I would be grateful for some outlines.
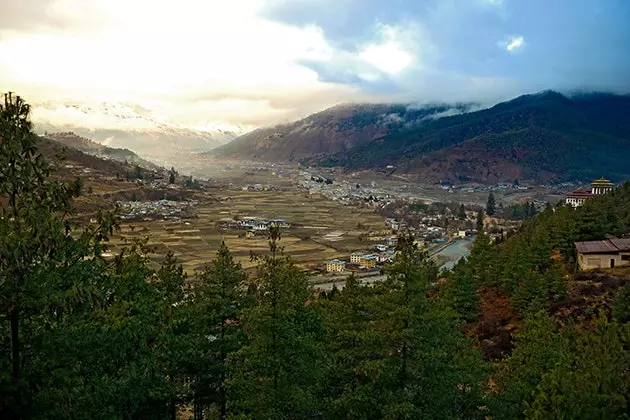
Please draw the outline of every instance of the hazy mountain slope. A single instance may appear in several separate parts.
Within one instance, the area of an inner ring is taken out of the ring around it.
[[[270,161],[298,160],[302,158],[346,152],[382,136],[411,128],[425,119],[430,119],[446,113],[462,113],[472,106],[459,104],[451,106],[440,105],[419,107],[406,104],[358,104],[332,107],[298,121],[273,127],[259,129],[241,136],[226,145],[217,148],[209,153],[224,157]]]
[[[76,167],[87,168],[99,174],[112,177],[121,176],[128,172],[136,171],[135,165],[122,162],[110,159],[106,159],[86,153],[72,147],[69,147],[59,142],[43,137],[39,137],[38,148],[46,158],[54,160],[55,156],[60,155],[64,157],[59,169],[55,172],[63,177],[74,177],[73,173]],[[147,173],[152,172],[151,170],[140,168],[140,173]],[[71,171],[68,166],[74,167]]]
[[[194,130],[174,122],[163,120],[153,115],[152,111],[133,104],[103,102],[93,105],[78,103],[52,103],[34,104],[33,122],[38,133],[53,132],[73,132],[81,136],[91,138],[98,142],[111,147],[128,149],[145,156],[159,159],[175,152],[195,152],[208,151],[233,139],[240,133],[218,128],[209,128],[205,130]]]
[[[131,164],[136,164],[143,167],[157,170],[158,166],[153,163],[141,158],[135,153],[130,150],[126,149],[108,147],[84,137],[79,136],[71,132],[65,132],[63,133],[47,133],[46,138],[53,140],[66,146],[78,150],[87,154],[99,157],[105,159],[110,159],[122,162],[127,162]]]
[[[526,95],[484,110],[425,122],[413,129],[382,137],[343,154],[337,154],[308,162],[329,165],[337,165],[349,168],[381,168],[393,164],[399,172],[415,174],[433,180],[510,181],[516,178],[540,180],[565,179],[585,179],[603,175],[618,179],[630,177],[630,97],[604,94],[584,94],[569,98],[555,92],[544,92],[534,95]]]

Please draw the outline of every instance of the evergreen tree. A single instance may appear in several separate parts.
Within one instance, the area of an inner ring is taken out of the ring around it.
[[[558,334],[554,321],[544,312],[538,312],[530,315],[525,321],[523,326],[516,335],[517,345],[496,378],[499,394],[492,404],[492,413],[496,419],[512,419],[523,418],[523,413],[528,403],[532,402],[532,394],[545,374],[552,369],[555,364],[562,360],[563,356],[569,347],[568,341]]]
[[[269,235],[271,255],[259,257],[260,262],[256,284],[255,304],[243,312],[243,324],[249,343],[234,355],[235,372],[231,382],[232,412],[258,419],[290,419],[310,418],[319,411],[319,405],[315,395],[316,387],[321,371],[320,339],[322,332],[321,319],[310,302],[311,294],[306,277],[288,258],[278,256],[279,229],[271,226]]]
[[[630,285],[626,285],[619,290],[615,298],[613,312],[616,320],[621,323],[626,323],[630,322]]]
[[[377,381],[386,352],[384,335],[374,327],[381,314],[374,288],[360,285],[356,277],[352,276],[346,282],[344,289],[331,300],[323,303],[321,307],[326,327],[326,369],[322,384],[321,395],[326,401],[326,411],[325,418],[336,419],[383,419],[382,407],[384,394]]]
[[[3,332],[9,335],[3,337],[3,343],[10,343],[4,354],[10,355],[10,375],[0,377],[1,394],[11,397],[1,405],[12,415],[18,417],[26,414],[24,395],[29,380],[25,377],[31,362],[23,352],[31,344],[23,342],[23,336],[32,329],[28,305],[39,296],[36,272],[44,266],[56,263],[56,259],[66,250],[68,222],[65,217],[72,210],[71,199],[80,193],[82,183],[78,180],[71,184],[49,181],[48,176],[53,168],[36,149],[37,137],[31,132],[30,107],[19,97],[10,93],[4,95],[4,101],[0,105],[0,204],[1,208],[0,227],[0,278],[5,279],[0,285],[0,293],[9,325]]]
[[[496,203],[494,195],[491,191],[488,196],[486,207],[486,214],[491,217],[494,216],[496,209]]]
[[[498,285],[499,264],[497,252],[496,248],[492,245],[488,236],[482,231],[476,235],[470,255],[468,259],[468,273],[472,278],[476,288],[483,286],[489,286],[493,287]]]
[[[453,308],[462,318],[465,322],[473,322],[477,320],[479,300],[477,294],[477,287],[474,276],[470,272],[470,265],[463,259],[456,264],[451,273],[449,273],[448,280],[445,286],[445,297]]]
[[[245,338],[240,321],[241,312],[245,309],[245,298],[242,290],[246,278],[240,264],[235,263],[227,247],[223,243],[217,252],[216,258],[199,274],[199,283],[195,292],[194,304],[199,322],[197,328],[205,345],[200,345],[201,355],[201,361],[210,365],[198,369],[195,396],[196,408],[195,413],[198,418],[204,418],[202,407],[208,402],[215,403],[219,419],[227,419],[228,409],[228,401],[227,384],[229,372],[228,356],[237,351],[243,346]]]
[[[625,347],[630,341],[630,329],[607,321],[603,314],[595,323],[595,328],[584,329],[580,327],[563,333],[571,342],[571,348],[549,372],[544,375],[533,393],[533,400],[526,401],[524,413],[526,418],[537,419],[561,418],[582,419],[590,419],[599,418],[603,419],[624,418],[628,413],[628,405],[630,401],[630,374],[627,369],[630,364],[630,354]]]
[[[466,213],[465,209],[464,204],[460,204],[460,206],[458,212],[458,219],[461,220],[466,220]]]
[[[174,184],[176,180],[176,174],[177,174],[174,168],[175,167],[171,167],[170,171],[169,172],[169,184]]]
[[[428,293],[437,279],[437,269],[426,253],[418,249],[411,236],[399,238],[395,262],[388,271],[388,279],[382,286],[384,290],[380,305],[384,312],[381,330],[386,334],[388,349],[384,367],[379,378],[386,400],[382,409],[384,418],[472,418],[481,417],[478,407],[482,404],[480,390],[484,385],[483,364],[479,354],[475,352],[458,330],[457,315],[442,300],[430,298]]]
[[[484,218],[485,216],[483,211],[481,210],[479,210],[477,214],[476,225],[476,229],[478,233],[479,233],[483,232],[484,228]]]

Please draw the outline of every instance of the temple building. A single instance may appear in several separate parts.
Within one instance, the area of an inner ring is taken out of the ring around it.
[[[586,200],[595,196],[605,194],[613,190],[613,186],[614,186],[612,182],[602,177],[601,179],[595,180],[591,183],[590,191],[585,189],[579,189],[568,193],[565,199],[565,203],[575,208],[581,206]]]

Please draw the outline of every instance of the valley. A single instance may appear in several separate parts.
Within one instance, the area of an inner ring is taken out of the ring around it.
[[[94,216],[99,206],[121,206],[120,231],[113,236],[108,244],[108,252],[114,254],[135,239],[148,238],[148,245],[154,249],[153,263],[159,264],[168,252],[172,252],[191,277],[213,258],[221,243],[225,243],[238,261],[252,276],[256,265],[250,258],[251,252],[266,254],[268,247],[265,231],[259,231],[250,236],[249,230],[237,224],[246,219],[266,221],[280,219],[286,222],[280,243],[284,253],[310,274],[314,283],[320,283],[331,274],[326,274],[326,262],[335,259],[347,259],[352,252],[369,252],[372,248],[397,234],[388,224],[387,207],[393,205],[404,208],[412,203],[464,203],[471,209],[484,207],[489,191],[495,193],[501,206],[536,200],[556,202],[562,198],[562,189],[550,186],[533,186],[517,188],[502,186],[445,186],[411,182],[402,177],[389,177],[369,172],[346,172],[323,168],[301,168],[294,164],[267,164],[219,160],[205,156],[188,160],[187,172],[194,174],[201,187],[196,190],[183,187],[180,182],[170,185],[165,181],[166,175],[158,176],[162,181],[125,180],[77,166],[65,170],[84,179],[86,189],[92,192],[77,200],[78,217],[85,222]],[[466,225],[452,222],[450,228],[443,229],[445,218],[454,219],[453,215],[440,215],[426,226],[435,226],[437,234],[424,239],[430,249],[432,240],[446,241],[457,236],[462,229],[473,229],[474,211]],[[507,231],[517,225],[495,219],[487,220],[497,233],[502,225]],[[440,265],[454,263],[449,251],[435,258]],[[414,232],[422,216],[412,215]],[[402,213],[397,217],[403,221],[407,217]],[[312,179],[329,180],[330,184]]]

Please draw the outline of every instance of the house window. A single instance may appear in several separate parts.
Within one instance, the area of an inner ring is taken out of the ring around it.
[[[627,255],[621,255],[621,260],[624,261],[630,261],[630,254],[625,254]]]

